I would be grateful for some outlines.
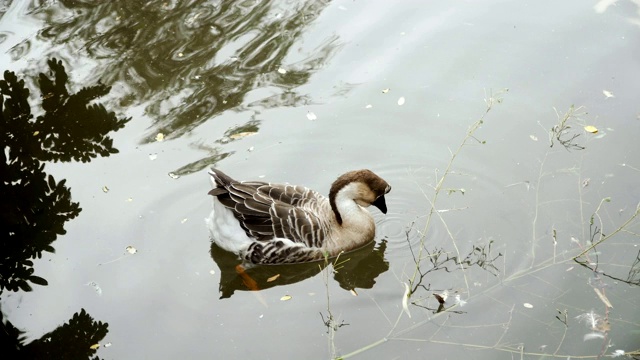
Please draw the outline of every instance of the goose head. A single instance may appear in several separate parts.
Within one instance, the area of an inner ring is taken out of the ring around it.
[[[364,169],[362,170],[351,171],[340,176],[332,184],[329,195],[329,199],[331,207],[335,215],[337,222],[341,225],[343,221],[338,204],[342,201],[353,201],[360,206],[365,208],[372,205],[378,208],[382,213],[386,214],[387,210],[386,204],[384,196],[391,190],[391,186],[384,180],[370,170]]]

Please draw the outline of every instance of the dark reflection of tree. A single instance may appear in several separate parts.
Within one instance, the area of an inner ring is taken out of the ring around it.
[[[359,288],[369,289],[373,287],[378,276],[389,269],[389,263],[384,258],[384,253],[386,249],[386,241],[382,240],[377,246],[373,241],[361,248],[341,255],[337,258],[332,259],[328,262],[322,261],[298,264],[276,265],[265,265],[246,268],[238,268],[240,261],[236,255],[224,250],[212,242],[211,251],[212,257],[220,269],[221,274],[219,288],[222,298],[231,297],[236,290],[243,291],[254,291],[267,289],[272,287],[286,285],[298,282],[314,276],[324,269],[327,264],[332,264],[334,278],[344,290],[352,290]]]
[[[110,87],[100,84],[84,88],[71,95],[67,90],[68,77],[61,62],[53,59],[48,62],[51,77],[41,73],[39,79],[44,114],[34,117],[29,102],[29,91],[13,72],[6,71],[0,83],[0,145],[2,149],[0,163],[0,192],[2,199],[0,214],[2,256],[0,260],[0,296],[5,290],[12,291],[32,291],[31,284],[47,285],[47,281],[41,277],[34,275],[34,258],[41,258],[43,252],[54,252],[53,243],[59,235],[65,234],[64,223],[78,216],[81,210],[78,203],[71,202],[71,193],[64,180],[58,182],[44,171],[44,161],[78,161],[87,162],[98,155],[107,156],[117,152],[108,133],[122,128],[130,119],[118,119],[113,112],[109,112],[100,104],[92,102],[110,91]],[[22,345],[21,333],[6,320],[2,319],[2,347],[30,358],[87,358],[96,352],[89,347],[107,334],[107,324],[95,322],[83,309],[66,324],[28,345]]]
[[[3,321],[0,338],[4,359],[88,359],[96,353],[95,345],[108,334],[108,324],[94,321],[92,317],[82,309],[79,313],[75,313],[69,321],[61,326],[26,345],[22,344],[22,332],[14,327],[10,322]],[[91,359],[98,359],[97,356]]]
[[[308,82],[310,77],[338,48],[336,36],[330,36],[310,54],[294,54],[302,59],[285,65],[286,57],[292,53],[294,43],[298,40],[306,27],[316,19],[328,2],[315,0],[301,1],[211,1],[203,0],[181,1],[117,1],[87,2],[60,0],[58,5],[33,9],[32,13],[42,17],[49,25],[38,34],[42,39],[70,47],[70,52],[84,54],[99,61],[97,69],[93,73],[94,77],[109,83],[124,81],[132,92],[127,104],[148,102],[147,113],[155,118],[154,132],[163,132],[168,139],[178,137],[224,111],[245,109],[244,101],[253,89],[265,89],[246,106],[266,108],[281,106],[297,106],[311,102],[308,96],[296,93],[294,89]],[[61,16],[60,5],[69,10],[68,14]],[[142,142],[153,141],[151,135]]]

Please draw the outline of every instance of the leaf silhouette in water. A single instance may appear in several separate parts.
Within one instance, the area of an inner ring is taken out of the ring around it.
[[[0,294],[5,289],[11,291],[32,291],[30,283],[43,286],[49,285],[47,280],[34,274],[34,258],[41,258],[44,251],[54,253],[53,243],[59,235],[65,234],[64,223],[80,215],[80,205],[71,201],[71,193],[64,179],[59,181],[44,172],[44,161],[78,161],[87,162],[98,156],[108,156],[117,152],[108,133],[122,128],[130,119],[119,119],[94,100],[109,93],[110,87],[100,84],[84,88],[76,93],[70,93],[67,89],[68,77],[61,62],[51,58],[48,62],[49,70],[48,75],[41,73],[39,78],[44,114],[34,119],[29,102],[29,91],[13,72],[5,71],[0,83],[0,140],[4,149],[0,163],[0,191],[2,198],[0,205],[0,227],[4,233],[0,238],[3,253],[0,262]],[[0,309],[0,320],[5,331],[5,339],[12,342],[8,358],[91,358],[97,348],[91,346],[99,343],[107,333],[107,324],[94,321],[83,309],[65,324],[26,345],[23,344],[22,332],[4,320]]]
[[[22,358],[73,359],[86,359],[91,358],[96,352],[99,347],[99,342],[104,339],[108,331],[108,324],[96,321],[83,309],[79,313],[75,313],[68,323],[62,325],[38,339],[22,347],[21,352]]]
[[[37,118],[33,126],[41,142],[43,149],[38,159],[46,161],[78,161],[87,162],[99,155],[104,157],[119,151],[112,146],[113,140],[106,134],[123,128],[130,118],[118,119],[114,112],[108,112],[102,104],[89,104],[94,100],[108,94],[111,88],[101,83],[90,87],[86,87],[74,94],[69,94],[66,88],[68,77],[60,60],[52,59],[47,62],[51,70],[50,75],[53,79],[42,72],[39,77],[39,83],[43,98],[42,104],[45,114]]]
[[[48,284],[48,282],[44,279],[40,277],[33,275],[29,277],[29,281],[35,284],[43,286],[47,286]]]
[[[71,201],[71,193],[64,180],[59,181],[44,172],[44,161],[88,161],[98,156],[108,156],[117,152],[108,133],[122,128],[130,119],[118,119],[113,112],[109,112],[94,100],[109,93],[110,87],[102,84],[86,87],[75,93],[70,93],[67,89],[69,78],[61,61],[50,59],[47,63],[49,69],[47,73],[40,73],[38,81],[42,95],[43,114],[34,119],[29,102],[30,91],[25,87],[25,82],[9,71],[5,71],[0,82],[0,141],[5,146],[0,163],[0,190],[3,199],[0,210],[0,226],[5,233],[0,240],[3,250],[3,257],[0,261],[0,289],[31,291],[31,287],[28,282],[43,286],[48,284],[46,280],[34,274],[33,263],[30,259],[42,257],[42,252],[55,252],[52,244],[58,236],[66,233],[64,226],[65,222],[78,216],[81,210],[79,204]]]

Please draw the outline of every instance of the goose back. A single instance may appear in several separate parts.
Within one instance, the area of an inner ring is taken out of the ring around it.
[[[264,182],[238,182],[216,169],[212,169],[211,173],[217,186],[209,194],[216,197],[218,201],[232,212],[247,235],[259,241],[265,241],[277,238],[287,239],[311,247],[320,247],[327,234],[328,224],[326,216],[332,216],[330,207],[325,197],[316,192],[305,187],[285,184],[272,184]],[[318,214],[325,215],[321,218]]]

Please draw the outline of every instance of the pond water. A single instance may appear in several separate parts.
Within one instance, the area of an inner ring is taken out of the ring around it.
[[[1,305],[5,329],[20,329],[2,341],[5,354],[115,359],[172,358],[439,358],[443,359],[592,358],[619,354],[640,357],[640,186],[640,100],[640,4],[636,1],[275,1],[32,1],[3,1],[0,10],[0,69],[10,71],[31,91],[29,96],[3,87],[4,184],[2,189],[4,226]],[[238,274],[236,257],[213,246],[204,220],[211,210],[209,168],[215,166],[236,179],[301,184],[326,195],[333,180],[346,171],[368,167],[391,184],[386,215],[371,207],[377,226],[376,242],[331,262],[257,268]],[[70,196],[46,197],[45,173],[70,190]],[[31,120],[14,104],[20,97],[31,106]],[[257,282],[258,291],[247,283],[248,275]],[[12,171],[19,162],[27,171]]]

